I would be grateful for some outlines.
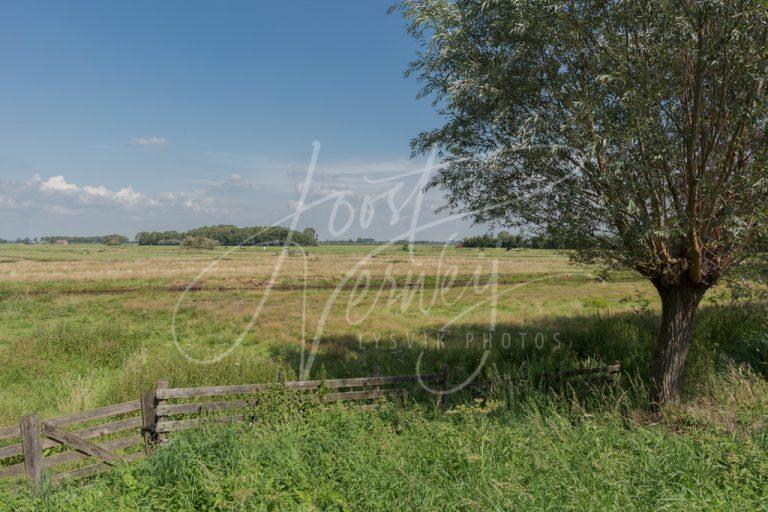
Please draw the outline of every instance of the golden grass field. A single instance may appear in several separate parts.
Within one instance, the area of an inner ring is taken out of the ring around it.
[[[37,283],[47,281],[101,281],[110,280],[185,281],[193,279],[213,262],[218,262],[203,276],[206,283],[230,283],[234,285],[268,279],[275,269],[282,250],[271,247],[219,248],[214,251],[187,251],[174,247],[123,247],[113,248],[95,245],[66,246],[41,245],[35,246],[10,245],[0,248],[0,281]],[[548,275],[559,273],[588,272],[589,268],[580,268],[569,265],[567,258],[549,251],[531,250],[506,251],[498,249],[482,251],[431,246],[416,246],[412,257],[398,246],[340,246],[307,247],[305,256],[294,250],[281,262],[279,277],[286,280],[303,278],[305,270],[309,280],[340,279],[354,266],[382,277],[387,272],[396,276],[418,273],[433,275],[455,268],[460,275],[474,274],[477,269],[486,274],[491,270],[490,260],[499,259],[499,273],[503,275]]]

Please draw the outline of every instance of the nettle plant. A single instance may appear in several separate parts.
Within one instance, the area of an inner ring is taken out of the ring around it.
[[[431,97],[446,123],[412,141],[415,154],[440,148],[445,162],[429,185],[446,191],[447,207],[479,221],[509,226],[534,226],[559,239],[565,247],[573,247],[576,261],[604,264],[608,268],[632,268],[653,283],[662,301],[661,328],[655,350],[651,403],[659,405],[679,397],[695,312],[704,293],[754,253],[765,236],[768,198],[766,88],[768,61],[768,3],[761,0],[558,1],[405,0],[398,7],[421,48],[409,71],[423,82],[422,96]]]

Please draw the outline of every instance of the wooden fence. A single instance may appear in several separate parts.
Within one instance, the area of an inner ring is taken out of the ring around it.
[[[44,470],[48,470],[54,482],[89,476],[102,472],[119,461],[134,461],[145,455],[140,449],[143,439],[140,433],[142,422],[140,401],[133,401],[41,421],[36,413],[22,417],[19,426],[0,429],[0,441],[4,441],[7,445],[0,447],[0,462],[11,463],[0,467],[0,477],[14,477],[26,474],[35,488],[39,487]],[[94,457],[99,463],[70,469],[66,466],[76,466],[77,461]],[[65,470],[55,473],[53,469],[62,466]]]
[[[249,409],[258,404],[259,396],[277,385],[268,383],[169,389],[167,381],[160,380],[153,389],[144,393],[139,400],[43,420],[36,413],[22,417],[18,426],[0,428],[0,478],[26,476],[34,489],[39,489],[44,473],[55,483],[99,474],[119,463],[135,461],[152,454],[157,444],[166,442],[171,433],[195,427],[206,421],[241,421]],[[440,373],[421,375],[379,376],[376,370],[373,377],[306,381],[283,381],[282,375],[278,373],[278,384],[304,398],[325,402],[352,401],[364,405],[384,397],[400,397],[406,404],[409,390],[418,390],[417,383],[422,382],[442,391],[448,389],[450,373],[445,365]],[[605,367],[572,370],[536,377],[554,381],[579,377],[592,381],[613,381],[621,368],[617,364]],[[482,388],[488,384],[474,383],[471,387]]]

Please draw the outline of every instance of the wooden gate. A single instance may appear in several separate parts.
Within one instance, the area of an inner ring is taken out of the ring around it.
[[[5,459],[12,463],[0,467],[0,478],[22,476],[26,474],[34,488],[39,488],[44,470],[54,482],[94,475],[105,471],[118,462],[138,460],[146,454],[142,447],[144,440],[140,432],[142,424],[140,401],[133,401],[41,421],[36,413],[22,417],[18,427],[8,427],[0,430],[0,440],[7,445],[0,447],[0,460]]]

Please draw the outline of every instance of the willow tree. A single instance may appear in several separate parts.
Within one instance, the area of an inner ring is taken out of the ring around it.
[[[764,228],[768,191],[765,77],[768,64],[768,4],[763,0],[498,0],[405,0],[399,7],[421,48],[409,71],[423,82],[422,96],[431,97],[445,121],[441,127],[421,134],[412,142],[415,154],[439,147],[445,162],[430,184],[446,191],[447,207],[483,222],[537,227],[571,247],[577,247],[576,260],[633,269],[652,282],[662,298],[661,331],[654,350],[652,402],[658,405],[679,398],[695,312],[704,294],[747,255]]]

